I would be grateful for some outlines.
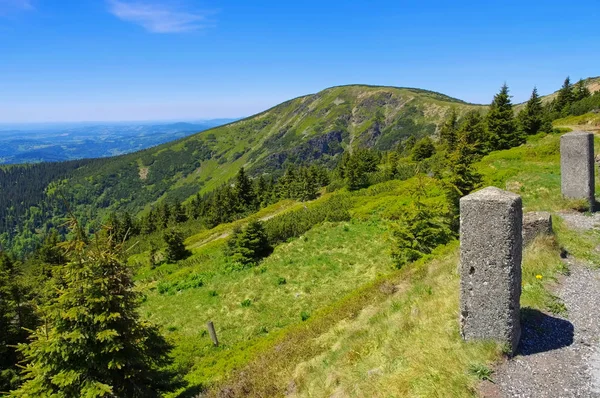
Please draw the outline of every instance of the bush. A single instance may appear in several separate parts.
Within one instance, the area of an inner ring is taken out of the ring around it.
[[[280,243],[285,242],[291,238],[298,237],[311,229],[315,226],[325,221],[334,222],[349,221],[351,217],[348,211],[349,203],[345,197],[340,195],[332,197],[323,203],[316,204],[311,207],[307,207],[278,216],[265,222],[265,230],[267,234],[269,243],[273,246]]]
[[[251,303],[251,300],[250,299],[246,299],[242,301],[241,304],[242,307],[250,307]]]

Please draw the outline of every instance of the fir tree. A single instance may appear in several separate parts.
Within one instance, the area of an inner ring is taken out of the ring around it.
[[[554,103],[554,108],[559,115],[566,116],[566,112],[568,111],[568,107],[572,104],[573,100],[573,90],[572,85],[570,81],[570,77],[567,77],[558,93]]]
[[[417,198],[403,214],[398,222],[392,228],[392,236],[394,243],[392,249],[392,259],[398,268],[415,261],[427,254],[430,254],[435,247],[441,244],[447,243],[451,237],[451,234],[447,222],[438,209],[425,205]]]
[[[508,86],[504,83],[499,93],[495,95],[490,107],[487,117],[487,125],[490,136],[492,150],[508,149],[520,145],[525,142],[525,138],[518,130],[515,125],[513,107],[510,99]]]
[[[430,158],[435,152],[435,147],[430,137],[426,136],[419,140],[415,145],[412,151],[412,159],[415,161],[419,161]]]
[[[254,189],[252,181],[247,175],[243,167],[239,171],[236,177],[235,190],[235,194],[239,202],[242,211],[254,209],[255,205],[256,197],[254,193]]]
[[[171,209],[171,219],[173,223],[181,223],[186,222],[188,218],[184,208],[179,200],[175,200]]]
[[[302,201],[306,201],[313,200],[317,198],[318,192],[317,184],[313,175],[310,170],[306,168],[302,168],[300,171],[300,195],[297,199]]]
[[[183,234],[181,232],[174,229],[170,229],[163,234],[163,238],[167,246],[165,252],[166,256],[166,260],[171,263],[174,263],[180,260],[184,259],[190,255],[189,251],[185,247]]]
[[[231,259],[234,263],[238,263],[245,266],[257,264],[263,258],[268,256],[273,250],[269,242],[267,235],[261,222],[253,221],[248,224],[244,230],[236,230],[228,243],[228,248]]]
[[[451,152],[455,149],[457,141],[458,116],[455,109],[453,108],[450,113],[450,114],[440,129],[440,142],[445,146],[446,150]]]
[[[523,109],[519,113],[517,120],[520,129],[524,135],[534,135],[541,131],[544,120],[544,115],[542,103],[537,91],[537,88],[534,87],[530,98]]]
[[[574,85],[573,90],[573,100],[575,101],[579,101],[583,99],[587,98],[591,96],[591,92],[590,91],[585,84],[585,82],[581,79]]]
[[[169,353],[172,347],[163,339],[156,327],[140,319],[138,312],[141,297],[135,291],[130,269],[122,262],[119,253],[114,250],[119,247],[117,243],[103,241],[111,238],[108,234],[91,244],[78,238],[66,245],[72,256],[57,278],[57,295],[41,307],[40,314],[45,322],[32,333],[29,344],[21,344],[19,348],[28,363],[23,370],[25,381],[20,388],[10,393],[10,397],[157,397],[162,392],[172,390],[171,375],[159,370],[170,363]]]
[[[459,228],[459,217],[460,213],[459,204],[460,198],[472,192],[481,183],[481,175],[476,172],[472,166],[475,150],[463,134],[457,145],[457,149],[450,156],[448,162],[448,175],[444,178],[445,194],[448,204],[448,210],[451,230],[458,234]]]
[[[15,388],[19,381],[19,373],[17,369],[17,364],[20,359],[19,353],[15,350],[14,346],[23,341],[23,324],[20,312],[20,289],[16,282],[16,275],[17,271],[11,258],[5,253],[0,250],[0,393]]]
[[[65,263],[66,259],[64,251],[57,246],[60,242],[59,236],[57,231],[54,228],[50,233],[45,239],[43,244],[38,251],[39,257],[42,262],[46,264],[53,265],[60,265]]]
[[[486,129],[485,122],[481,115],[478,111],[473,110],[467,113],[461,123],[457,133],[457,145],[463,140],[468,146],[470,156],[471,155],[475,155],[479,156],[489,152],[491,144],[489,135]]]
[[[171,210],[169,205],[167,202],[163,202],[162,205],[159,206],[157,214],[157,225],[162,229],[167,228],[169,224],[171,217]]]

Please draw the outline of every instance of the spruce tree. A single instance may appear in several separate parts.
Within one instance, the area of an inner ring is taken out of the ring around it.
[[[235,194],[239,202],[241,211],[251,210],[254,209],[255,202],[256,198],[254,193],[254,189],[252,181],[247,175],[243,167],[239,171],[236,177],[235,188]]]
[[[575,101],[579,101],[588,97],[592,95],[590,91],[585,84],[585,82],[581,79],[574,85],[573,90],[573,100]]]
[[[572,104],[573,100],[573,92],[572,85],[570,81],[570,77],[567,77],[558,93],[554,103],[554,108],[557,113],[562,116],[566,116],[566,112],[568,111],[568,107]]]
[[[183,234],[179,231],[172,229],[170,229],[163,234],[163,238],[167,246],[165,251],[167,262],[174,263],[180,260],[184,259],[190,255],[190,252],[185,247]]]
[[[235,230],[233,235],[228,244],[228,253],[234,263],[238,263],[247,266],[257,264],[263,258],[268,256],[273,250],[269,242],[268,237],[261,222],[257,221],[253,221],[248,224],[244,230]]]
[[[487,117],[487,125],[490,136],[492,150],[497,150],[508,149],[520,145],[525,142],[525,137],[517,130],[514,118],[514,114],[512,104],[510,98],[508,86],[504,83],[499,93],[495,95],[490,107]]]
[[[419,140],[415,145],[412,151],[412,159],[415,161],[420,161],[431,157],[435,152],[435,147],[430,137],[426,136]]]
[[[453,108],[444,123],[440,129],[440,141],[444,146],[446,150],[450,152],[454,150],[456,146],[457,140],[458,117],[455,109]]]
[[[458,234],[459,228],[459,202],[460,198],[470,193],[479,186],[481,179],[481,175],[476,172],[472,165],[475,158],[475,151],[472,144],[467,140],[467,136],[463,135],[459,140],[456,150],[450,156],[448,162],[448,172],[444,179],[445,194],[448,204],[448,210],[451,230]]]
[[[0,250],[0,393],[7,391],[16,386],[19,380],[19,374],[17,365],[20,359],[19,354],[14,346],[22,341],[23,334],[21,318],[19,311],[20,307],[19,292],[19,288],[16,282],[16,268],[11,258],[5,253]]]
[[[402,215],[400,219],[392,228],[392,234],[393,244],[391,254],[396,267],[400,268],[405,265],[415,261],[426,255],[431,253],[435,247],[441,244],[447,243],[452,236],[446,220],[442,214],[437,208],[423,204],[419,199],[415,199]]]
[[[156,327],[140,319],[138,312],[141,296],[135,291],[131,271],[123,262],[118,251],[118,242],[108,242],[111,234],[106,234],[90,244],[77,238],[65,246],[71,254],[69,261],[56,276],[56,295],[41,307],[40,312],[43,323],[32,333],[29,344],[21,344],[19,348],[27,362],[23,372],[25,381],[21,387],[10,393],[9,397],[158,397],[161,393],[172,389],[171,375],[159,369],[171,363],[169,356],[171,347],[160,334]]]
[[[180,201],[179,200],[175,200],[171,209],[171,219],[173,223],[182,223],[186,221],[187,221],[188,217]]]
[[[468,146],[469,154],[480,156],[488,153],[491,148],[490,136],[486,128],[485,121],[478,111],[473,110],[467,113],[461,123],[457,133],[457,145],[463,140]]]
[[[534,87],[530,98],[523,109],[519,113],[517,120],[520,129],[524,135],[534,135],[541,131],[544,120],[544,115],[542,103],[537,91],[537,88]]]

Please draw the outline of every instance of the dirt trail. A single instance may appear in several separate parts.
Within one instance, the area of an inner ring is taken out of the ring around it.
[[[493,377],[494,383],[485,382],[481,389],[481,396],[490,398],[517,397],[545,398],[556,397],[600,397],[600,270],[570,256],[565,261],[569,269],[569,274],[562,279],[556,293],[561,298],[567,309],[566,316],[561,316],[530,310],[526,315],[518,355],[510,360],[504,362],[496,371]],[[591,217],[580,214],[569,214],[564,220],[570,227],[581,230],[590,229],[599,229],[600,215],[595,215]]]
[[[216,233],[204,240],[196,243],[190,246],[189,249],[194,249],[199,248],[217,240],[224,239],[228,238],[231,234],[233,230],[229,230],[222,233]],[[289,206],[279,210],[266,216],[257,219],[262,222],[269,220],[277,216],[285,211],[289,209]]]

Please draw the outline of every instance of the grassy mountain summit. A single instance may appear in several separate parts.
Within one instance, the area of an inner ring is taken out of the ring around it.
[[[68,202],[72,211],[86,222],[103,219],[111,210],[128,211],[134,214],[152,208],[164,200],[185,200],[199,192],[207,193],[231,179],[242,165],[253,175],[264,174],[279,175],[287,164],[319,163],[332,168],[344,151],[352,147],[373,147],[379,149],[389,149],[411,136],[416,138],[435,134],[440,124],[452,108],[460,115],[472,109],[486,109],[437,93],[418,89],[355,85],[329,88],[318,93],[290,100],[254,116],[146,150],[111,158],[37,166],[12,166],[1,169],[0,189],[7,194],[3,198],[0,231],[0,244],[20,252],[33,249],[50,226],[60,225]],[[33,193],[18,186],[33,184]],[[53,205],[48,204],[48,196],[55,199]],[[19,242],[14,242],[13,237],[19,235]],[[44,176],[40,178],[42,168]]]

